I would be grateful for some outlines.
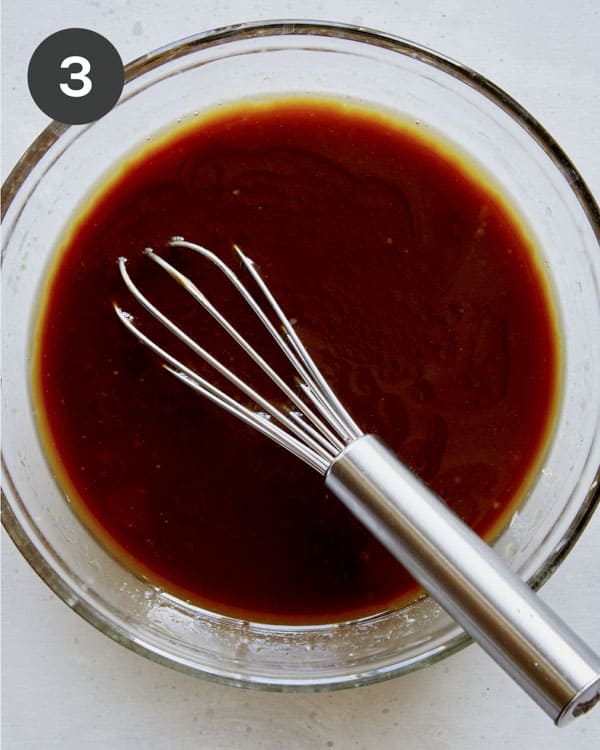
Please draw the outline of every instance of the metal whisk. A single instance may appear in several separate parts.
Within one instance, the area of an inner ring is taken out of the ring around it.
[[[125,257],[118,260],[121,277],[137,301],[175,336],[255,404],[257,409],[249,408],[220,389],[154,342],[136,326],[133,316],[114,304],[121,322],[145,345],[161,358],[166,369],[179,380],[276,442],[325,476],[325,484],[387,548],[458,623],[534,699],[559,726],[591,709],[600,699],[600,658],[508,568],[502,559],[465,524],[375,436],[364,434],[329,387],[251,260],[236,246],[236,254],[280,327],[279,331],[235,272],[211,251],[177,237],[169,245],[189,249],[216,266],[235,288],[288,359],[297,375],[296,389],[285,381],[209,300],[191,280],[150,249],[145,252],[199,303],[278,387],[290,404],[284,411],[259,394],[167,317],[141,292],[128,273]]]

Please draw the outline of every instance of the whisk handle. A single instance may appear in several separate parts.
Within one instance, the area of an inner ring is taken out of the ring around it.
[[[504,562],[495,552],[470,529],[413,473],[375,436],[366,435],[352,442],[331,465],[326,476],[326,484],[408,570],[413,576],[490,656],[520,685],[559,726],[588,711],[600,700],[600,659]]]

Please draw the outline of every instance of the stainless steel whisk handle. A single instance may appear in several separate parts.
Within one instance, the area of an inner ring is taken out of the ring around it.
[[[409,571],[413,576],[490,656],[520,685],[559,726],[584,713],[600,700],[600,659],[503,561],[488,545],[458,519],[452,511],[375,436],[365,435],[350,443],[329,468],[325,480],[327,486]]]

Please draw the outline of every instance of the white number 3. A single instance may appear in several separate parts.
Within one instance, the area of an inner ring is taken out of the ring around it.
[[[91,65],[87,58],[74,55],[64,59],[61,64],[61,68],[65,69],[69,68],[73,65],[80,65],[80,70],[70,73],[70,79],[73,81],[80,81],[82,85],[73,89],[69,83],[61,83],[60,88],[63,93],[70,97],[84,97],[92,90],[92,82],[87,74],[91,71]]]

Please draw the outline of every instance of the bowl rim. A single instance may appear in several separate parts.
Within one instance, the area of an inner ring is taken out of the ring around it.
[[[125,65],[125,85],[155,68],[196,51],[240,41],[265,37],[286,37],[303,36],[330,37],[374,46],[409,56],[446,73],[473,89],[499,107],[539,145],[565,179],[583,210],[600,245],[600,209],[582,176],[558,143],[535,117],[500,87],[473,69],[443,54],[405,38],[370,28],[336,22],[299,19],[275,19],[239,23],[197,33],[163,45],[142,55]],[[415,663],[394,666],[361,675],[303,684],[264,682],[247,677],[240,678],[192,667],[172,659],[138,640],[133,640],[124,628],[75,595],[74,591],[51,567],[28,537],[6,495],[20,497],[2,453],[1,509],[2,524],[18,550],[48,587],[74,611],[103,633],[122,645],[152,660],[178,670],[229,685],[283,691],[310,691],[358,686],[389,679],[436,662],[472,643],[471,638],[462,632],[451,638],[443,647]],[[33,169],[57,140],[73,126],[84,130],[94,124],[74,126],[53,120],[36,138],[16,163],[3,184],[1,189],[2,219]],[[527,581],[535,591],[548,580],[573,548],[600,502],[600,467],[570,526],[565,530],[562,542]],[[3,241],[2,260],[7,249]]]

